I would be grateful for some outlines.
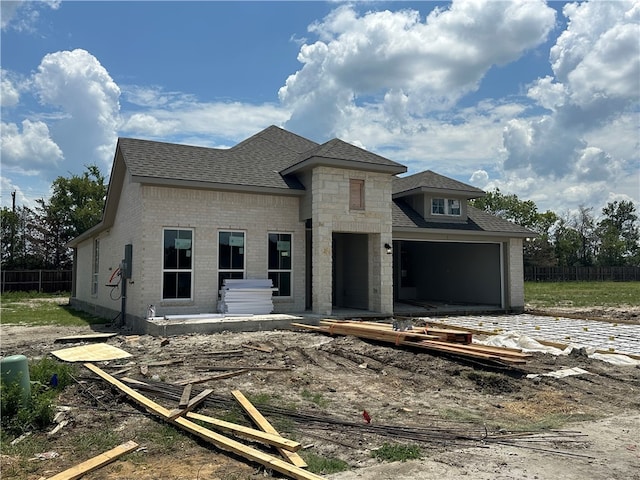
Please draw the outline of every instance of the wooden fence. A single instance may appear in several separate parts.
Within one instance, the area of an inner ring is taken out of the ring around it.
[[[26,292],[31,291],[42,293],[71,292],[72,287],[72,270],[19,270],[9,271],[3,270],[1,277],[1,292],[20,291]]]
[[[525,281],[547,281],[551,282],[574,281],[640,281],[640,267],[525,267],[524,277]]]

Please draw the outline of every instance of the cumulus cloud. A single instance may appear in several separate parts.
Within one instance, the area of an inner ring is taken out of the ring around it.
[[[67,157],[77,159],[84,165],[93,163],[109,165],[112,158],[117,134],[120,89],[97,59],[87,51],[80,49],[70,51],[60,51],[46,55],[42,60],[32,80],[36,93],[42,104],[58,108],[60,119],[51,125],[53,136]]]
[[[20,97],[20,93],[18,88],[11,80],[8,76],[6,71],[2,70],[0,72],[2,77],[0,81],[0,102],[2,107],[12,107],[18,104]]]
[[[64,157],[62,151],[50,137],[49,130],[46,124],[42,122],[33,122],[25,119],[22,123],[22,132],[16,124],[2,123],[1,134],[3,168],[20,173],[28,173],[36,169],[50,169],[58,167]]]
[[[50,8],[54,10],[60,8],[61,0],[20,1],[4,0],[0,2],[0,26],[3,31],[11,29],[21,32],[33,33],[40,16],[40,10],[43,8]]]
[[[511,122],[504,128],[503,139],[507,154],[504,166],[507,171],[528,167],[536,174],[548,177],[571,176],[578,180],[610,179],[616,159],[606,150],[604,145],[593,142],[614,130],[613,125],[629,122],[629,117],[637,118],[638,100],[640,96],[640,43],[637,38],[640,27],[640,3],[632,1],[615,2],[590,2],[566,4],[563,11],[568,20],[568,27],[558,38],[551,50],[549,60],[555,76],[538,79],[529,89],[528,96],[551,113],[538,118],[520,119]],[[616,138],[616,142],[628,145],[637,145],[637,132],[627,129],[619,132],[627,135]],[[617,161],[638,162],[637,150],[628,157]]]
[[[242,140],[271,124],[282,125],[290,116],[290,112],[277,105],[271,104],[252,105],[239,102],[198,102],[195,98],[175,92],[166,92],[156,87],[148,88],[124,86],[124,98],[140,107],[145,107],[140,111],[124,114],[120,128],[121,132],[140,137],[184,142],[188,140],[192,144],[207,146],[216,146],[221,137],[229,139]]]
[[[310,26],[309,31],[317,35],[319,40],[301,47],[297,60],[304,66],[289,78],[279,92],[280,100],[294,111],[287,127],[316,136],[330,136],[347,124],[360,102],[372,97],[383,98],[386,112],[401,124],[407,115],[422,116],[429,112],[440,111],[450,107],[466,94],[477,89],[482,78],[493,65],[505,64],[519,58],[526,51],[544,42],[555,23],[555,11],[541,1],[503,3],[491,1],[463,2],[454,1],[448,9],[436,8],[423,21],[418,12],[413,10],[370,12],[360,15],[349,5],[338,7],[322,20]]]

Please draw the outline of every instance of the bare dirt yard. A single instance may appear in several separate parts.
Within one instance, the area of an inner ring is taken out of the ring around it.
[[[516,368],[486,367],[469,361],[381,344],[349,336],[328,336],[307,331],[268,331],[243,333],[195,334],[165,338],[119,334],[106,342],[133,354],[127,359],[96,363],[105,371],[154,384],[156,392],[140,391],[168,408],[176,408],[182,387],[172,386],[182,381],[244,369],[243,374],[194,385],[192,396],[207,387],[216,391],[196,412],[252,426],[232,398],[231,390],[241,390],[283,435],[303,443],[300,455],[330,480],[427,479],[640,479],[640,367],[621,367],[586,357],[580,353],[560,357],[535,352],[525,364]],[[173,427],[147,413],[79,364],[75,382],[60,395],[58,404],[69,408],[65,416],[69,423],[53,435],[35,434],[23,441],[35,445],[32,459],[6,454],[1,457],[2,479],[44,479],[127,440],[135,440],[142,448],[84,477],[90,479],[176,480],[289,478],[242,458],[223,451]],[[76,344],[53,343],[59,337],[93,332],[88,328],[1,326],[1,355],[23,354],[30,358],[49,356],[51,351]],[[420,459],[391,461],[380,457],[394,444],[419,448]],[[637,310],[612,310],[597,312],[601,320],[640,323]],[[565,367],[580,367],[589,373],[559,379],[545,376],[527,378],[526,374],[545,374]],[[323,474],[340,461],[349,467],[338,473]]]

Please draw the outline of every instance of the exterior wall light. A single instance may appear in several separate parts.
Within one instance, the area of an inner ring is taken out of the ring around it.
[[[392,252],[392,247],[389,243],[385,243],[384,248],[386,249],[386,253],[389,254],[393,253]]]

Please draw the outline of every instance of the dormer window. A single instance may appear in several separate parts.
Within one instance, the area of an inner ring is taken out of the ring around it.
[[[460,200],[456,199],[432,198],[431,203],[431,211],[432,215],[440,215],[461,216],[461,207]]]

